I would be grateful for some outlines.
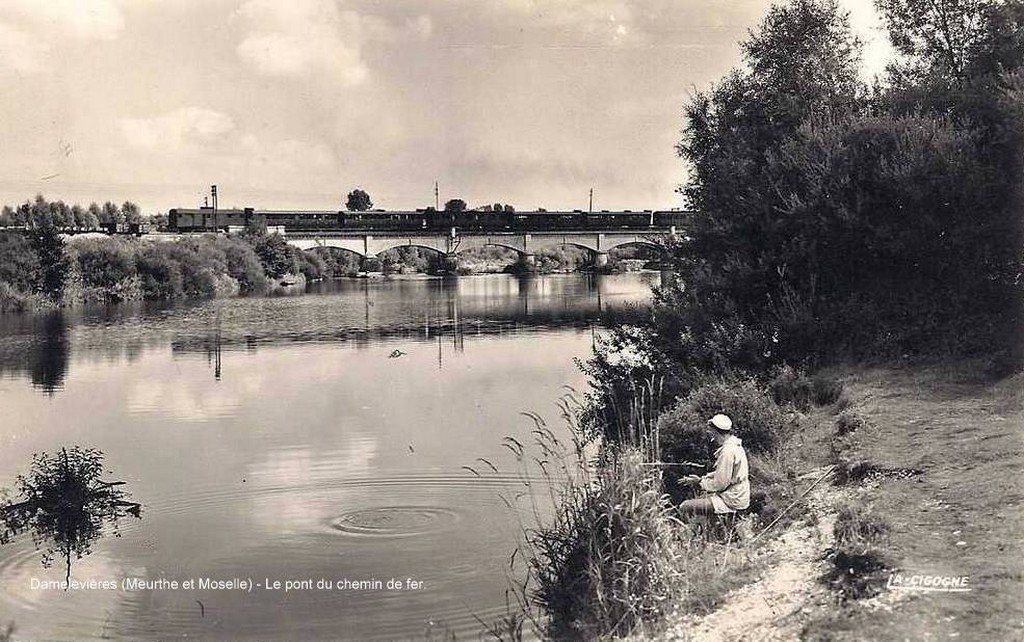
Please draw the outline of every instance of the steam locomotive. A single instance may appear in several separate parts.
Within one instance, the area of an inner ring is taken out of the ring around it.
[[[171,209],[168,214],[168,230],[180,232],[213,232],[244,228],[264,228],[282,226],[290,232],[345,231],[389,231],[426,232],[447,231],[453,228],[465,231],[486,232],[505,232],[575,230],[638,230],[686,225],[689,213],[681,210],[659,211],[550,211],[466,210],[457,212],[439,211],[432,208],[406,211],[293,211],[242,209],[216,209],[203,207],[196,209]]]

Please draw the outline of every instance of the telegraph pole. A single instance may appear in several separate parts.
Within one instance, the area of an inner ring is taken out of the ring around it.
[[[211,185],[211,197],[213,212],[213,223],[215,229],[218,223],[218,194],[217,185]]]
[[[435,181],[435,210],[439,210],[439,186],[438,181]]]
[[[589,206],[588,213],[593,213],[593,192],[594,192],[593,188],[590,188],[589,193]]]

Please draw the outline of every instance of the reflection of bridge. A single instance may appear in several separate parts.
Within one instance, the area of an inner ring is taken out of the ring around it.
[[[303,250],[318,248],[337,248],[350,251],[364,257],[374,256],[391,249],[403,247],[417,247],[430,249],[452,258],[461,251],[489,246],[498,246],[516,251],[524,263],[531,264],[538,251],[570,245],[588,250],[593,254],[595,267],[607,264],[609,250],[626,245],[638,245],[660,249],[664,238],[676,234],[673,227],[661,229],[598,231],[588,230],[565,230],[542,232],[459,232],[455,227],[447,234],[436,232],[376,232],[370,233],[353,231],[284,232],[289,243]]]

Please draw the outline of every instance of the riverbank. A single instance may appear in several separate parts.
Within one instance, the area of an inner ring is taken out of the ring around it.
[[[845,382],[846,416],[859,416],[853,439],[837,436],[835,424],[820,420],[805,421],[793,443],[794,459],[807,469],[806,486],[836,463],[836,442],[849,443],[842,456],[861,472],[829,476],[832,482],[819,485],[793,510],[800,516],[770,544],[736,546],[732,572],[751,576],[742,587],[720,593],[719,607],[705,614],[682,608],[669,629],[668,639],[703,640],[861,640],[954,638],[1011,639],[1024,623],[1024,610],[1018,598],[1024,588],[1024,553],[1019,536],[1024,520],[1017,509],[1024,487],[1018,474],[1024,462],[1021,440],[1024,414],[1024,374],[995,379],[985,375],[982,364],[847,368],[833,372]],[[836,550],[843,548],[846,535],[836,516],[853,505],[879,527],[873,543],[858,550],[876,552],[885,565],[836,582]],[[927,592],[889,588],[890,576],[968,577],[969,592]],[[859,592],[843,594],[836,588],[856,585]]]

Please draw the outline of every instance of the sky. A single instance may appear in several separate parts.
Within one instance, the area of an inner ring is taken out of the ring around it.
[[[683,126],[682,108],[688,98],[740,63],[739,43],[763,16],[771,0],[5,0],[0,15],[0,203],[19,203],[39,193],[71,202],[134,200],[148,213],[200,205],[211,184],[218,184],[220,206],[337,209],[352,188],[366,189],[377,207],[400,209],[433,205],[435,180],[442,200],[461,197],[471,205],[507,202],[521,209],[587,208],[588,189],[594,188],[594,209],[664,209],[683,205],[676,189],[687,173],[674,148]],[[865,76],[881,71],[890,51],[869,0],[844,0],[854,28],[865,44]]]

